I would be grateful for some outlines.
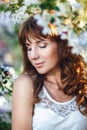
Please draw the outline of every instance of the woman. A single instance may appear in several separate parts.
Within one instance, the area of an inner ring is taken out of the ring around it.
[[[37,21],[32,17],[25,21],[19,32],[19,41],[23,52],[24,68],[23,74],[22,74],[16,79],[14,83],[13,96],[12,119],[12,130],[87,130],[87,95],[87,81],[84,76],[84,63],[80,55],[72,54],[72,47],[70,47],[69,48],[67,39],[63,40],[61,39],[60,35],[51,34],[45,35],[41,32],[43,28],[38,25],[37,26]]]

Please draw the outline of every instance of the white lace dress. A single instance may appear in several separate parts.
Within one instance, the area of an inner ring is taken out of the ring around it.
[[[32,129],[35,130],[87,130],[87,118],[80,113],[76,104],[75,97],[71,100],[63,103],[58,102],[51,98],[51,97],[48,93],[45,87],[44,86],[42,90],[39,95],[39,96],[41,100],[40,102],[35,105],[33,120],[33,124]]]

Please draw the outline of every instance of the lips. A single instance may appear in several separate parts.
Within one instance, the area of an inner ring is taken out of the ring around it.
[[[41,68],[43,66],[44,62],[39,62],[41,63],[36,63],[33,65],[37,68]]]

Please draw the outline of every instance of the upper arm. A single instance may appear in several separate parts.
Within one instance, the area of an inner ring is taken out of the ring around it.
[[[33,104],[33,85],[32,81],[28,76],[24,75],[25,76],[20,76],[19,78],[15,80],[13,88],[12,108],[12,130],[32,130],[32,120]]]

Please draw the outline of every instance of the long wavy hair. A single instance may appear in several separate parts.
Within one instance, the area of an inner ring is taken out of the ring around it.
[[[84,67],[85,69],[85,63],[80,55],[73,54],[72,51],[72,47],[68,46],[68,40],[66,39],[61,39],[60,35],[45,35],[42,33],[42,29],[44,29],[36,23],[38,22],[32,17],[30,17],[24,22],[20,28],[19,33],[19,41],[22,49],[23,55],[23,60],[24,66],[23,73],[28,73],[29,76],[32,77],[34,85],[34,94],[35,102],[38,102],[39,100],[38,95],[43,86],[43,85],[45,78],[45,74],[39,74],[35,68],[33,67],[28,58],[26,44],[26,40],[29,40],[30,42],[30,38],[38,39],[49,38],[54,41],[58,44],[58,49],[59,65],[61,69],[61,78],[63,82],[64,83],[66,84],[63,89],[64,93],[68,95],[76,96],[76,99],[78,107],[82,114],[86,115],[87,117],[87,81],[85,72]]]

